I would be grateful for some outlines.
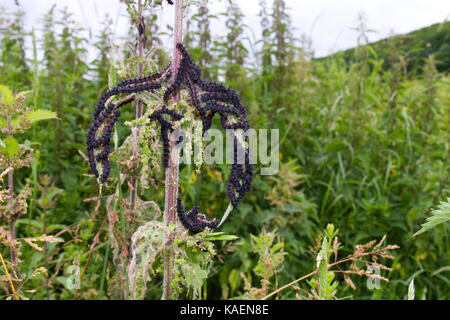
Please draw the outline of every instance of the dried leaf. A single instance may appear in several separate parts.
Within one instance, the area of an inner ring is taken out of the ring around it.
[[[30,239],[25,238],[24,241],[28,244],[33,248],[38,251],[42,252],[44,250],[36,244]]]
[[[41,237],[24,238],[23,240],[33,248],[41,252],[44,250],[35,243],[36,242],[46,242],[53,243],[64,242],[64,240],[60,238],[54,236],[50,236],[43,234],[45,235],[39,236]]]

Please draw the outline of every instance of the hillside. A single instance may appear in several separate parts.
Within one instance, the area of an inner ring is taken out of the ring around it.
[[[401,54],[408,63],[408,73],[416,74],[421,72],[426,59],[431,55],[434,55],[436,66],[439,72],[448,72],[450,69],[450,22],[439,23],[402,35],[397,35],[368,44],[376,53],[379,59],[385,59],[384,67],[389,67],[390,57],[394,54]],[[345,61],[349,62],[357,60],[355,57],[355,48],[351,48],[343,51],[338,52],[322,59],[328,59],[334,57],[343,57]]]

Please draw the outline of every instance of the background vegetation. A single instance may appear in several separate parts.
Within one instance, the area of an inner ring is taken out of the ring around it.
[[[417,236],[413,235],[439,202],[450,198],[450,101],[449,52],[450,22],[442,23],[402,36],[391,37],[374,44],[365,42],[366,27],[362,18],[356,48],[321,59],[312,59],[307,39],[293,39],[288,9],[282,0],[267,2],[261,1],[260,21],[263,31],[255,43],[251,41],[237,1],[230,1],[226,13],[211,16],[204,1],[190,13],[186,45],[209,79],[221,80],[238,91],[249,112],[250,123],[254,129],[280,128],[280,172],[274,176],[256,176],[252,190],[220,230],[239,237],[237,241],[217,242],[217,254],[201,294],[206,299],[252,298],[261,297],[319,268],[316,255],[331,263],[329,253],[339,250],[339,259],[356,252],[359,245],[387,237],[387,243],[400,246],[392,254],[393,260],[380,257],[378,261],[388,266],[380,272],[389,282],[382,281],[379,289],[370,289],[355,260],[327,279],[330,291],[319,285],[319,278],[297,283],[279,293],[277,298],[407,299],[409,283],[414,279],[415,298],[449,299],[449,242],[447,222]],[[34,30],[24,30],[24,15],[19,8],[1,8],[0,13],[0,83],[18,91],[30,90],[26,104],[30,109],[47,109],[55,112],[59,119],[39,122],[17,140],[34,148],[34,162],[15,172],[14,183],[18,191],[29,184],[31,192],[27,212],[16,224],[16,237],[21,238],[39,237],[44,233],[62,238],[65,243],[49,242],[42,251],[26,244],[21,247],[20,270],[28,278],[22,286],[22,297],[33,299],[72,299],[76,289],[67,285],[72,265],[78,266],[84,273],[78,297],[82,299],[107,299],[117,297],[107,226],[104,222],[105,202],[99,208],[96,201],[86,201],[98,194],[96,182],[88,176],[89,168],[80,151],[85,153],[85,138],[96,102],[108,87],[110,71],[118,67],[111,59],[111,22],[106,20],[102,31],[93,42],[80,36],[80,25],[67,10],[55,7],[43,17],[43,24],[34,27],[44,32],[38,38]],[[212,216],[220,216],[225,209],[227,166],[203,167],[200,177],[192,179],[192,168],[181,166],[180,185],[189,202],[197,204]],[[159,173],[140,197],[164,205],[163,173]],[[148,33],[147,49],[162,44],[162,34],[151,14],[146,21]],[[229,32],[222,38],[215,37],[209,27],[211,19],[221,19]],[[147,298],[161,298],[161,278],[155,277],[148,289]],[[2,267],[0,298],[11,297],[10,286]],[[156,50],[158,64],[161,68],[169,59],[163,50]],[[135,112],[130,106],[122,114],[122,119],[133,120]],[[87,48],[97,49],[97,59],[88,62]],[[0,251],[7,262],[10,258],[9,247],[2,245]],[[125,137],[129,129],[121,123],[118,137]],[[130,28],[129,39],[132,43],[137,35]],[[2,228],[4,237],[8,227],[6,223]],[[336,235],[339,245],[331,243]],[[91,252],[94,236],[97,244]]]

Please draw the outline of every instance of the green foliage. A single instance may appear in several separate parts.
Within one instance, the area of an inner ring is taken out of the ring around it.
[[[2,77],[1,83],[5,83],[14,88],[24,88],[30,85],[30,82],[27,76],[30,70],[26,60],[25,51],[25,39],[26,33],[24,29],[24,23],[23,19],[25,14],[22,10],[18,10],[12,13],[7,11],[4,7],[0,6],[0,47],[1,53],[0,58],[0,73]]]
[[[281,272],[282,268],[282,264],[286,253],[284,251],[284,243],[278,240],[275,244],[274,242],[277,235],[275,232],[266,232],[264,229],[258,237],[251,235],[251,242],[250,244],[253,252],[257,253],[259,257],[257,264],[253,270],[256,275],[267,281],[273,276],[277,273]]]
[[[320,250],[317,255],[316,260],[318,274],[317,278],[312,278],[308,283],[311,288],[311,292],[314,298],[322,300],[331,300],[336,296],[337,288],[339,283],[336,281],[334,281],[335,275],[334,273],[328,270],[330,261],[331,254],[336,252],[337,248],[333,244],[334,239],[338,232],[335,228],[333,224],[328,224],[326,230],[326,235],[323,240],[321,246]]]
[[[408,71],[411,73],[422,73],[425,64],[425,60],[431,55],[435,56],[437,63],[437,68],[439,72],[448,72],[450,69],[450,48],[449,44],[450,40],[450,22],[445,21],[402,35],[398,35],[372,43],[366,46],[372,48],[379,58],[387,62],[383,67],[387,69],[392,66],[388,59],[393,55],[392,47],[392,43],[395,43],[397,51],[402,54],[409,65]],[[330,56],[330,58],[337,57],[342,57],[348,62],[354,61],[353,53],[354,49],[349,49]]]
[[[10,249],[11,265],[11,271],[7,271],[7,266],[3,264],[6,278],[2,277],[0,282],[13,299],[27,299],[22,289],[28,282],[32,282],[38,276],[48,274],[47,264],[37,266],[32,264],[32,272],[22,275],[20,256],[22,252],[22,244],[26,243],[33,250],[40,252],[45,250],[36,243],[44,242],[45,246],[49,243],[63,242],[63,240],[54,236],[47,236],[45,226],[42,235],[31,237],[26,237],[16,240],[16,225],[21,217],[27,214],[28,208],[28,201],[32,194],[28,183],[20,188],[19,193],[14,183],[14,172],[24,167],[30,167],[30,163],[33,162],[33,150],[28,142],[21,145],[16,138],[17,133],[23,133],[30,128],[33,122],[55,118],[53,114],[45,110],[30,110],[26,105],[26,92],[15,94],[8,86],[0,85],[1,94],[0,99],[0,123],[2,124],[0,140],[0,170],[2,170],[0,177],[3,183],[4,176],[8,175],[7,189],[0,192],[0,202],[5,202],[5,197],[9,203],[0,208],[0,221],[9,226],[9,233],[0,226],[0,243]]]
[[[1,99],[2,104],[6,106],[12,105],[15,101],[12,91],[7,87],[3,85],[0,85]]]
[[[228,0],[228,5],[226,15],[226,20],[225,24],[228,30],[225,41],[215,44],[220,45],[222,53],[218,56],[225,58],[226,64],[224,67],[225,72],[224,76],[228,83],[235,84],[242,78],[241,69],[247,57],[248,52],[242,41],[244,30],[243,18],[244,16],[235,0]]]
[[[202,77],[206,80],[216,80],[218,75],[218,70],[214,64],[218,62],[212,51],[212,36],[210,26],[210,20],[217,19],[217,16],[210,14],[208,6],[208,0],[202,0],[199,5],[196,13],[189,17],[188,22],[188,31],[184,38],[184,45],[188,48],[197,64],[202,70]],[[196,23],[195,30],[190,23]]]
[[[238,89],[253,128],[280,129],[280,171],[274,176],[259,176],[261,165],[257,164],[253,188],[238,208],[229,213],[218,232],[193,236],[179,235],[177,256],[176,284],[178,297],[215,299],[260,298],[318,268],[309,285],[300,282],[295,290],[285,290],[276,295],[280,299],[307,298],[402,299],[408,296],[410,281],[414,277],[415,296],[430,299],[449,299],[448,274],[449,244],[448,228],[427,228],[448,220],[448,205],[444,201],[429,215],[427,210],[440,200],[450,197],[449,176],[450,80],[446,72],[448,22],[420,30],[407,36],[395,37],[365,46],[363,37],[357,54],[354,50],[312,61],[292,38],[289,11],[283,0],[261,6],[262,35],[251,38],[235,0],[221,15],[194,15],[193,39],[189,49],[208,77],[224,79]],[[86,268],[78,293],[78,299],[126,299],[126,276],[127,242],[139,228],[156,219],[164,197],[163,175],[154,164],[160,157],[152,148],[158,143],[152,126],[144,127],[140,142],[144,159],[136,169],[130,159],[130,127],[119,123],[116,127],[113,178],[96,199],[98,184],[88,174],[88,166],[79,151],[84,152],[85,136],[95,106],[104,90],[124,78],[136,77],[139,59],[130,56],[128,48],[112,45],[111,20],[105,19],[101,35],[85,40],[70,14],[54,8],[43,18],[42,35],[24,30],[23,15],[2,10],[0,20],[0,68],[3,85],[29,91],[26,96],[0,85],[0,100],[9,108],[3,109],[0,122],[3,169],[11,158],[19,159],[34,149],[34,157],[29,159],[30,170],[14,170],[14,183],[20,191],[29,183],[30,197],[21,197],[20,207],[29,210],[17,221],[17,238],[38,239],[43,233],[64,239],[64,246],[48,242],[38,250],[25,243],[21,249],[20,270],[27,279],[20,288],[31,299],[73,299],[76,290],[68,284],[70,266]],[[347,284],[348,278],[340,272],[325,271],[333,263],[330,251],[334,245],[329,234],[315,241],[330,221],[339,231],[340,255],[347,256],[359,245],[386,235],[389,242],[400,245],[390,269],[382,276],[390,279],[377,290],[368,289],[364,278],[352,279],[353,287]],[[198,204],[208,216],[220,218],[227,208],[225,183],[229,166],[200,167],[197,174],[193,166],[180,166],[180,186],[186,202]],[[161,298],[161,265],[158,261],[152,264],[136,263],[137,277],[139,284],[136,297]],[[129,197],[126,175],[141,177],[142,183],[136,210],[127,210],[126,201]],[[154,25],[157,12],[147,9],[149,31],[146,49],[159,44],[161,26]],[[30,110],[13,114],[10,124],[19,136],[9,137],[7,115],[18,97]],[[167,55],[154,54],[143,67],[145,76],[160,68]],[[214,30],[207,26],[214,18],[227,25],[227,36],[216,41]],[[132,106],[122,109],[122,120],[134,119],[136,109]],[[1,299],[12,294],[6,282],[0,281]],[[95,61],[87,61],[86,49],[97,49]],[[148,247],[142,246],[143,259],[152,262]],[[28,121],[52,118],[51,122],[28,125]],[[9,247],[1,246],[2,255],[10,261]],[[412,237],[426,218],[420,237]],[[136,36],[133,30],[128,39],[133,48]],[[8,233],[8,226],[1,227],[0,238]],[[33,53],[25,50],[25,43],[33,44]],[[50,184],[40,179],[44,174],[52,179]],[[141,99],[151,103],[151,97],[142,95]],[[111,46],[119,58],[112,59]],[[275,264],[265,263],[274,257]],[[364,27],[360,36],[369,30]]]

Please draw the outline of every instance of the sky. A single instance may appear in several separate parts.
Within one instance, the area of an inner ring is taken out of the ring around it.
[[[358,34],[354,29],[358,24],[358,13],[364,12],[368,26],[373,32],[368,33],[369,43],[389,36],[393,34],[402,34],[436,23],[446,21],[450,16],[450,0],[302,0],[286,0],[292,22],[292,35],[299,39],[303,34],[312,39],[312,46],[315,56],[318,57],[356,46]],[[125,6],[117,0],[18,0],[22,8],[26,13],[26,27],[29,31],[33,25],[35,29],[41,28],[43,15],[56,3],[59,9],[66,7],[74,14],[73,18],[85,29],[83,36],[93,39],[100,29],[106,14],[114,20],[114,29],[117,37],[123,36],[128,29],[128,20]],[[245,16],[244,22],[249,26],[246,31],[249,39],[259,39],[261,32],[258,15],[259,9],[259,0],[236,0]],[[167,24],[172,24],[174,8],[165,3],[159,18],[159,23],[164,31]],[[224,0],[210,0],[210,9],[212,13],[224,12],[228,1]],[[211,24],[212,34],[222,35],[226,32],[223,22],[217,21]],[[0,0],[0,5],[10,10],[15,10],[15,0]],[[270,8],[273,0],[266,0]],[[168,41],[168,47],[173,44]]]

